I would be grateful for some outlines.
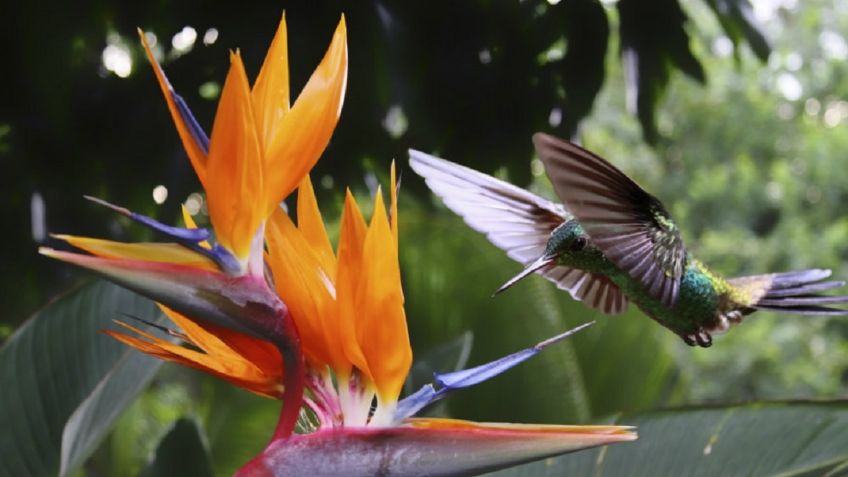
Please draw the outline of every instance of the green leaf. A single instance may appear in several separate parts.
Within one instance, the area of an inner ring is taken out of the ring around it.
[[[752,7],[749,0],[708,0],[707,3],[717,16],[724,31],[734,44],[735,54],[738,59],[738,47],[743,40],[747,41],[755,55],[762,61],[767,61],[771,48],[765,36],[761,31],[755,20]]]
[[[213,475],[208,452],[199,428],[194,419],[182,418],[175,422],[173,426],[158,445],[154,459],[140,475],[140,477],[161,477],[177,475],[187,477],[209,477]]]
[[[235,387],[228,383],[210,379],[209,383],[214,395],[208,415],[205,422],[215,474],[222,477],[231,475],[259,453],[268,445],[280,412],[281,402],[256,395]]]
[[[735,406],[694,408],[651,412],[620,417],[617,423],[637,426],[639,437],[637,441],[575,454],[490,474],[499,477],[541,477],[567,475],[592,475],[596,477],[678,475],[697,476],[738,475],[776,476],[843,475],[848,457],[848,401],[827,403],[759,403]]]
[[[160,315],[152,302],[116,286],[101,281],[70,291],[31,317],[9,340],[0,351],[0,407],[0,471],[0,475],[51,475],[71,473],[96,448],[122,410],[153,376],[160,365],[159,360],[144,356],[99,332],[105,328],[113,328],[112,320],[124,313],[150,319]]]
[[[550,13],[560,13],[567,39],[567,49],[563,60],[559,65],[561,80],[565,95],[562,101],[563,109],[562,124],[559,129],[564,137],[572,137],[576,132],[579,121],[589,115],[595,100],[603,85],[605,74],[605,63],[610,31],[608,18],[604,6],[595,0],[573,0],[560,3],[561,9],[552,8]],[[577,70],[581,74],[573,74]]]
[[[687,75],[700,83],[706,83],[706,74],[700,62],[689,48],[689,36],[685,28],[688,19],[677,0],[658,0],[650,2],[644,2],[637,0],[622,0],[617,3],[620,20],[621,51],[627,86],[627,102],[630,113],[636,113],[643,130],[643,136],[648,143],[656,144],[659,139],[659,133],[656,128],[655,109],[669,82],[672,67],[678,68]],[[644,21],[648,17],[652,21]]]

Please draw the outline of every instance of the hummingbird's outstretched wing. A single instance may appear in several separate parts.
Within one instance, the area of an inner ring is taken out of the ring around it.
[[[626,310],[627,300],[618,288],[604,277],[579,270],[557,265],[554,260],[544,258],[547,243],[554,229],[572,217],[563,207],[513,185],[461,165],[450,162],[416,150],[410,150],[410,165],[415,172],[424,178],[431,190],[442,199],[446,206],[462,217],[470,227],[486,235],[489,240],[527,268],[515,278],[519,279],[533,272],[538,273],[570,293],[572,297],[607,314],[616,314]],[[509,286],[518,280],[509,280]]]
[[[646,292],[665,306],[673,306],[677,300],[681,278],[685,267],[686,251],[678,230],[663,205],[618,169],[600,157],[578,146],[543,133],[533,135],[533,142],[557,194],[590,236],[592,243],[602,251],[607,258],[642,284]]]
[[[410,165],[415,172],[424,178],[429,188],[442,199],[446,206],[459,215],[472,228],[486,235],[491,242],[506,252],[509,257],[525,265],[532,263],[544,254],[548,239],[555,228],[571,217],[563,207],[513,185],[461,165],[450,162],[416,150],[410,150]]]

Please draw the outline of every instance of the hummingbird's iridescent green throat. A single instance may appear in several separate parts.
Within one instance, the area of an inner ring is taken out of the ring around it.
[[[630,300],[650,317],[678,335],[689,345],[711,346],[713,334],[724,332],[756,309],[811,315],[845,315],[848,310],[828,306],[848,302],[848,296],[824,296],[820,292],[843,286],[844,281],[822,281],[831,275],[830,270],[818,269],[723,279],[686,251],[678,228],[661,202],[645,191],[612,164],[579,146],[539,132],[533,139],[536,150],[563,205],[554,203],[508,183],[460,165],[414,150],[410,150],[410,165],[449,208],[461,216],[469,226],[485,234],[489,240],[526,267],[496,292],[502,291],[533,272],[540,274],[588,306],[608,314],[622,313]]]

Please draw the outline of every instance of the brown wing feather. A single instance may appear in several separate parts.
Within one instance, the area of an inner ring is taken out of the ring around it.
[[[612,315],[623,313],[627,308],[628,300],[618,287],[603,275],[598,275],[580,270],[562,266],[555,266],[543,271],[541,275],[557,284],[558,288],[568,291],[573,298],[596,310]]]
[[[593,244],[599,248],[605,256],[632,277],[640,281],[646,292],[667,307],[676,303],[686,258],[685,248],[677,229],[663,205],[614,166],[598,156],[578,146],[542,133],[538,133],[533,137],[534,144],[558,195],[591,237]]]
[[[513,185],[469,168],[419,151],[410,150],[410,165],[415,172],[424,178],[431,190],[440,197],[447,207],[459,215],[473,229],[486,235],[491,242],[506,252],[510,257],[526,266],[540,257],[544,252],[551,234],[555,228],[571,217],[563,207]]]
[[[446,206],[462,217],[469,226],[486,235],[489,240],[523,265],[528,266],[543,255],[551,234],[556,227],[573,217],[563,207],[513,185],[458,164],[417,151],[410,150],[410,164],[413,170],[424,178],[431,190],[442,199]],[[562,266],[551,265],[536,271],[581,302],[586,293],[581,293],[580,286],[588,280],[593,281],[595,276],[583,271]],[[626,297],[609,281],[603,285],[602,298],[596,305],[586,303],[594,308],[609,314],[621,313],[627,307]]]

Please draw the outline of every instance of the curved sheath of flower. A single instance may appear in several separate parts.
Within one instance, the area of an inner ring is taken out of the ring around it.
[[[326,477],[344,475],[350,477],[369,477],[377,475],[389,475],[397,477],[418,476],[460,476],[475,475],[531,461],[601,445],[634,440],[638,436],[627,426],[585,426],[521,425],[490,423],[477,423],[446,419],[415,419],[401,427],[381,428],[362,428],[322,431],[300,436],[287,441],[275,441],[266,450],[237,473],[237,477],[259,477],[303,475],[314,477]]]
[[[106,334],[130,346],[148,354],[209,373],[255,393],[280,400],[282,393],[282,359],[279,351],[271,343],[223,328],[191,320],[167,308],[160,305],[161,310],[182,330],[181,338],[201,350],[199,351],[160,338],[124,323],[116,322],[140,337],[132,336],[112,330],[103,330]]]
[[[280,299],[263,281],[251,276],[230,277],[217,270],[211,270],[179,263],[128,258],[123,255],[119,258],[109,258],[108,253],[101,257],[60,251],[42,247],[40,253],[93,271],[116,283],[154,300],[184,315],[259,338],[270,339],[281,336],[283,317],[288,316],[288,309]],[[88,245],[74,237],[72,243]],[[98,249],[88,246],[87,251],[98,253]]]

